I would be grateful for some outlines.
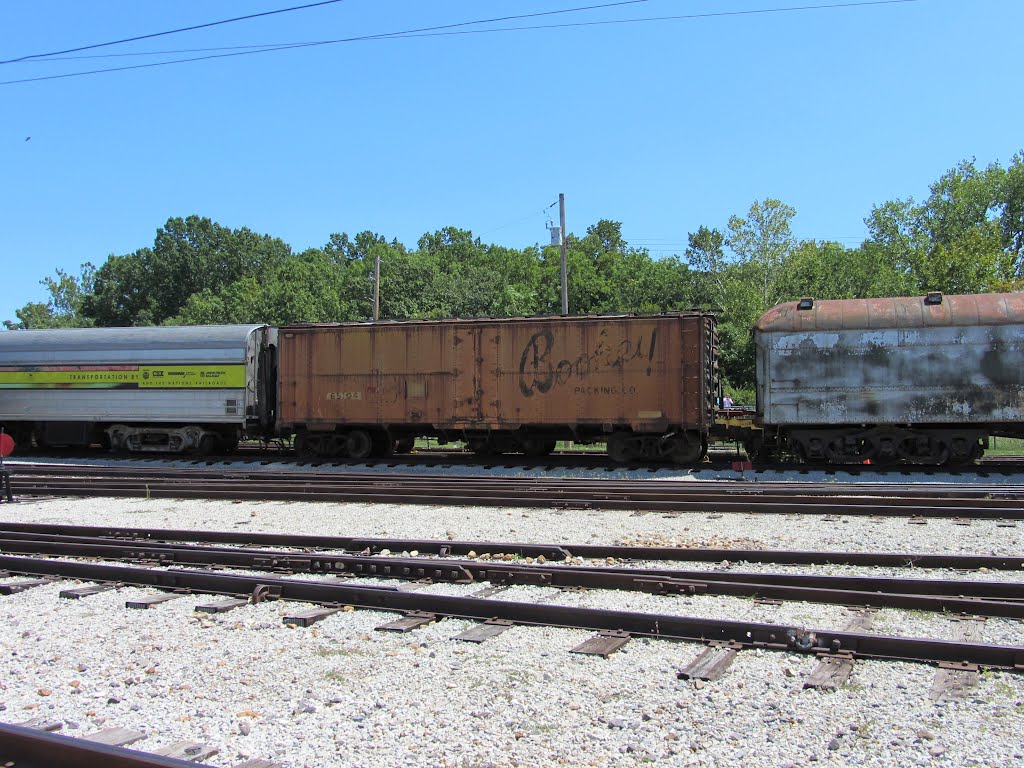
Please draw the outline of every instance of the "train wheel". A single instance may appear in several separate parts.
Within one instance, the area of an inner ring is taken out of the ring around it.
[[[629,437],[625,434],[612,434],[607,441],[607,452],[609,457],[616,463],[627,463],[633,458],[634,454],[629,444]]]
[[[496,454],[496,448],[493,442],[487,438],[472,438],[467,441],[467,447],[472,451],[478,455],[485,456],[490,456]]]
[[[379,457],[391,457],[394,453],[395,441],[391,439],[386,431],[375,431],[373,434],[373,455]]]
[[[400,438],[394,441],[394,452],[398,454],[410,454],[415,447],[415,438]]]
[[[684,437],[677,437],[672,439],[672,445],[669,455],[672,461],[678,465],[691,465],[700,461],[706,453],[706,444],[702,441],[696,443]]]
[[[301,432],[295,436],[294,447],[296,455],[299,459],[307,460],[313,459],[319,456],[319,447],[320,441],[306,432]]]
[[[348,433],[345,442],[346,453],[352,458],[358,460],[363,460],[370,457],[373,453],[373,440],[370,434],[364,430],[354,430]]]
[[[919,433],[910,436],[900,442],[897,449],[901,457],[909,463],[927,465],[941,465],[947,462],[950,457],[950,452],[946,442],[937,436]]]
[[[963,466],[972,464],[982,457],[984,453],[984,449],[979,438],[966,436],[955,436],[949,442],[950,448],[946,466]]]
[[[521,447],[525,455],[531,457],[541,457],[549,455],[554,451],[556,444],[556,440],[545,440],[538,438],[526,438],[521,441]]]

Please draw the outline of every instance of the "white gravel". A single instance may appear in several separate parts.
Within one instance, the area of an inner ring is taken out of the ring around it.
[[[935,671],[926,665],[858,661],[849,685],[832,694],[803,689],[803,679],[816,664],[811,657],[756,651],[742,652],[722,680],[702,685],[678,680],[675,672],[702,650],[698,644],[634,640],[607,660],[567,652],[592,634],[578,630],[516,627],[480,645],[452,641],[470,623],[448,619],[404,635],[373,631],[395,615],[365,610],[338,613],[311,628],[287,628],[281,616],[310,606],[277,602],[251,605],[215,617],[192,612],[207,596],[185,596],[147,611],[126,610],[124,602],[150,592],[128,587],[73,602],[57,598],[64,581],[0,599],[0,719],[13,723],[41,716],[65,721],[64,733],[79,734],[116,724],[150,734],[134,747],[151,751],[183,738],[208,742],[222,750],[208,763],[227,767],[251,755],[272,758],[287,766],[648,766],[1015,766],[1024,764],[1024,676],[1006,672],[986,672],[974,696],[937,705],[926,697]],[[670,542],[700,546],[1014,554],[1024,556],[1024,527],[1005,528],[990,520],[963,527],[944,520],[917,527],[898,519],[841,518],[841,523],[765,515],[647,514],[454,507],[101,499],[59,500],[0,505],[0,517],[5,521],[279,532],[329,535],[574,543]],[[514,587],[490,599],[545,599],[550,604],[614,607],[840,629],[851,615],[838,607],[795,603],[772,606],[734,598],[659,596],[604,592],[566,593],[535,587]],[[876,614],[874,632],[952,635],[953,625],[941,616],[885,609]],[[988,643],[1024,645],[1024,624],[991,618],[981,630]],[[833,567],[820,572],[895,575],[900,570]],[[439,584],[424,588],[440,594],[467,594],[478,587]],[[1021,579],[1019,572],[951,575],[957,578]],[[732,570],[782,570],[779,566],[731,564]],[[664,567],[713,568],[721,564],[658,564]]]

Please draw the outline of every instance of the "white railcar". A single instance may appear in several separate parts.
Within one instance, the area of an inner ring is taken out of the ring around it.
[[[103,444],[115,450],[208,452],[233,448],[241,437],[266,434],[274,423],[276,330],[262,324],[218,326],[99,328],[12,331],[0,334],[0,424],[22,445],[33,438],[39,447]]]

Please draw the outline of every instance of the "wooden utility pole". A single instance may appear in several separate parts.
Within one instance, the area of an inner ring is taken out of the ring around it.
[[[565,197],[563,193],[559,193],[560,225],[561,255],[561,301],[562,315],[568,315],[567,269],[566,223],[565,210]]]

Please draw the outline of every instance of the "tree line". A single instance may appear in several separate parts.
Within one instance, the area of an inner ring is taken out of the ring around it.
[[[567,234],[570,314],[645,313],[702,307],[718,310],[723,371],[731,388],[744,389],[754,385],[754,360],[750,327],[769,306],[806,296],[822,299],[915,295],[931,290],[955,293],[1024,290],[1024,150],[1005,167],[996,162],[981,168],[972,160],[961,162],[934,182],[925,201],[895,200],[874,207],[865,220],[869,236],[856,248],[836,242],[796,239],[791,229],[796,210],[775,198],[754,202],[744,216],[732,215],[724,226],[701,226],[689,235],[684,253],[657,259],[623,239],[620,222],[600,219],[581,236]],[[17,321],[4,321],[8,329],[266,322],[273,324],[362,320],[372,317],[374,259],[381,257],[380,316],[384,319],[539,315],[560,313],[560,250],[555,246],[512,248],[484,243],[470,231],[449,227],[421,236],[414,249],[374,232],[332,234],[324,246],[296,252],[283,240],[244,228],[232,229],[196,215],[170,219],[157,232],[153,246],[109,257],[98,267],[86,262],[77,277],[60,270],[41,281],[51,295],[46,302],[29,302],[16,312]]]

